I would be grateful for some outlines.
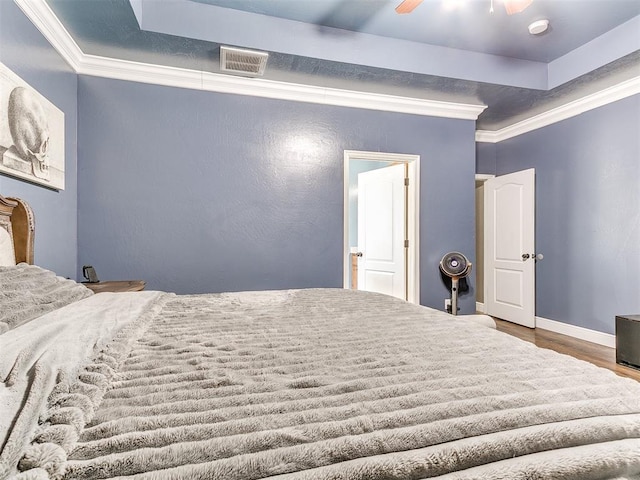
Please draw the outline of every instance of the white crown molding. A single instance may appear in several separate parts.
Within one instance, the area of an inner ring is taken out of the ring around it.
[[[49,42],[61,55],[68,64],[77,72],[77,66],[81,61],[84,54],[45,1],[23,0],[13,0],[17,5]]]
[[[44,0],[13,0],[20,8],[76,73],[159,85],[245,95],[329,105],[369,109],[437,117],[476,120],[487,106],[446,102],[328,88],[257,79],[252,79],[171,67],[139,63],[84,54]],[[476,130],[476,142],[496,143],[541,128],[640,92],[640,76],[496,131]]]
[[[588,111],[631,96],[640,93],[640,76],[638,76],[566,104],[496,131],[486,131],[480,130],[476,131],[476,142],[497,143],[514,137],[561,121],[578,115]]]
[[[240,77],[171,67],[161,66],[88,55],[84,54],[75,71],[82,74],[152,84],[224,93],[247,95],[275,99],[339,106],[460,119],[475,120],[487,106],[434,101],[387,95],[319,87],[260,79]]]
[[[611,348],[616,348],[616,340],[615,335],[605,333],[572,325],[557,321],[541,317],[535,316],[536,328],[542,329],[565,335]]]
[[[78,74],[88,75],[167,86],[295,101],[430,116],[472,120],[476,120],[487,106],[437,101],[397,96],[287,83],[262,79],[248,78],[114,59],[84,54],[44,0],[14,0],[32,22]]]
[[[480,130],[476,130],[475,135],[475,141],[479,143],[497,143],[501,140],[498,140],[498,134],[501,130],[496,131]]]
[[[201,90],[203,83],[203,72],[173,67],[154,65],[90,55],[83,55],[82,59],[76,66],[76,72],[80,74],[142,83]]]
[[[438,101],[397,96],[321,87],[251,78],[238,77],[204,72],[202,90],[255,96],[276,99],[374,110],[459,119],[475,120],[488,106]]]

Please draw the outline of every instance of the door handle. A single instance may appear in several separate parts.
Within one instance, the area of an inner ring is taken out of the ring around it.
[[[526,253],[524,254],[522,254],[522,260],[525,261],[530,258],[530,254]]]
[[[362,257],[363,255],[363,253],[361,252],[358,252],[351,254],[357,257]]]

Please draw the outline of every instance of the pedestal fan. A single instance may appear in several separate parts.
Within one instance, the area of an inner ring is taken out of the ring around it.
[[[453,315],[457,315],[457,304],[459,280],[467,276],[471,272],[472,264],[464,255],[458,252],[449,252],[443,256],[440,262],[440,269],[446,276],[450,277],[452,281],[451,292],[451,312]]]

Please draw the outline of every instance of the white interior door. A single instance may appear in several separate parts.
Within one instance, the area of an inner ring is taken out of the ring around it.
[[[399,164],[358,174],[358,249],[362,254],[358,266],[358,289],[382,293],[406,299],[405,246],[405,165]]]
[[[532,328],[535,326],[535,169],[530,169],[487,180],[484,185],[485,219],[484,239],[485,283],[484,301],[487,314]]]

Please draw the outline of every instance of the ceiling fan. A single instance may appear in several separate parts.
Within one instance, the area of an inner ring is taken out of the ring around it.
[[[508,15],[512,15],[524,11],[534,0],[502,0]],[[403,0],[395,9],[398,14],[406,14],[410,13],[419,5],[424,1],[422,0]],[[491,11],[493,11],[493,0],[492,1]]]

